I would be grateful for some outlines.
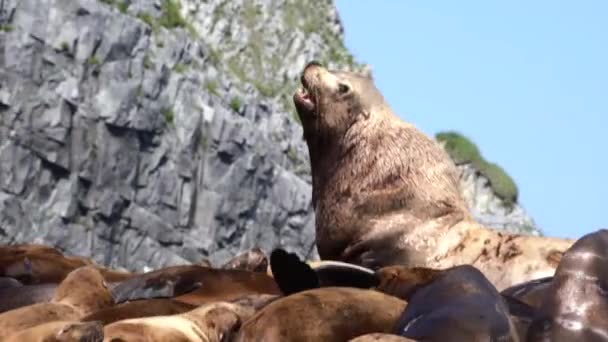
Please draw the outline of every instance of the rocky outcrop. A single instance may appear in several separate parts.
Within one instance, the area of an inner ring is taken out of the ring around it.
[[[241,250],[257,246],[267,250],[279,244],[303,256],[314,257],[314,219],[310,198],[310,179],[307,150],[289,100],[299,72],[307,60],[318,59],[338,67],[359,68],[342,44],[342,27],[332,1],[241,1],[109,0],[0,0],[0,243],[35,242],[53,245],[70,254],[91,256],[100,263],[137,270],[208,259],[217,264]]]

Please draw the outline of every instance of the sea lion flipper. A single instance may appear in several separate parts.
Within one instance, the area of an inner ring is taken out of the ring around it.
[[[9,288],[20,287],[24,285],[18,280],[14,278],[10,277],[0,277],[0,289]]]
[[[293,253],[289,253],[282,249],[278,248],[272,251],[270,258],[270,265],[273,276],[279,288],[283,294],[287,296],[291,294],[310,289],[319,288],[319,280],[316,273],[309,265],[302,261]]]
[[[500,294],[506,304],[511,315],[532,320],[535,316],[536,312],[535,308],[520,300],[514,297],[504,294]]]
[[[202,283],[198,281],[192,281],[192,277],[178,273],[167,275],[161,273],[156,276],[148,276],[144,275],[132,278],[121,282],[112,289],[112,295],[116,304],[128,301],[145,299],[164,298],[171,298],[188,293],[202,286]]]
[[[309,264],[316,274],[321,287],[334,286],[340,286],[353,287],[367,289],[378,286],[380,281],[375,271],[365,267],[349,263],[339,261],[323,260],[322,261],[310,262]]]

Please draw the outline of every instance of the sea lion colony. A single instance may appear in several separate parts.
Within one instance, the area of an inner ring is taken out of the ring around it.
[[[317,220],[317,245],[322,261],[303,261],[296,255],[277,247],[268,258],[260,249],[249,250],[217,268],[204,261],[196,264],[168,267],[140,274],[109,269],[82,257],[66,256],[49,246],[21,245],[0,247],[0,341],[455,341],[593,341],[608,340],[605,262],[608,258],[608,230],[598,230],[575,241],[516,235],[498,232],[473,222],[457,187],[455,167],[441,148],[411,125],[396,118],[369,77],[350,72],[330,71],[315,63],[309,63],[302,73],[303,88],[294,95],[294,102],[302,120],[305,140],[308,144],[313,176],[313,199]]]

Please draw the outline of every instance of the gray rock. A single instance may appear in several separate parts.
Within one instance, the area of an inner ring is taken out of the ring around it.
[[[181,0],[182,23],[172,25],[158,0],[131,0],[125,11],[97,0],[0,0],[0,26],[12,28],[0,30],[0,243],[35,242],[56,246],[67,253],[93,257],[99,263],[136,270],[200,261],[203,257],[218,265],[242,250],[257,246],[267,251],[279,245],[308,258],[317,258],[314,242],[314,228],[308,155],[290,98],[302,67],[309,59],[327,60],[331,66],[361,70],[343,45],[341,24],[333,2],[246,0]],[[527,223],[523,211],[507,212],[486,194],[480,182],[465,175],[464,180],[472,185],[473,206],[485,221],[504,227]]]

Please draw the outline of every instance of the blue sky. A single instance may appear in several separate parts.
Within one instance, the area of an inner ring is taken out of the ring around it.
[[[514,178],[519,188],[519,200],[546,235],[577,238],[591,231],[608,227],[608,13],[608,1],[513,0],[507,1],[430,1],[380,0],[368,1],[336,0],[337,6],[345,28],[346,45],[360,62],[370,63],[376,83],[393,109],[402,117],[430,135],[443,130],[457,130],[471,138],[480,148],[485,158],[500,165]]]

